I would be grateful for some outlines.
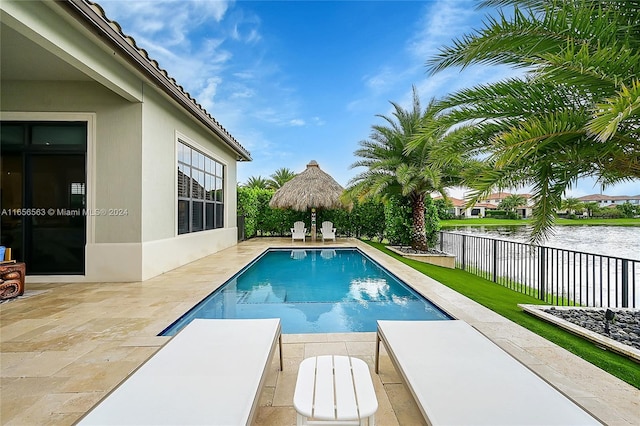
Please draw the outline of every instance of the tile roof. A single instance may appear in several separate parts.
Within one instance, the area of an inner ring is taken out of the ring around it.
[[[251,153],[245,148],[209,113],[173,78],[169,75],[167,71],[160,67],[157,61],[149,57],[147,51],[137,46],[136,42],[132,37],[125,34],[119,24],[115,21],[108,19],[104,11],[100,5],[90,0],[63,0],[62,4],[79,19],[89,26],[95,33],[105,39],[127,57],[133,65],[147,77],[154,81],[163,90],[196,118],[216,134],[234,151],[238,154],[238,160],[251,160]]]
[[[623,200],[640,199],[640,195],[632,196],[620,195],[622,196],[610,196],[602,194],[593,194],[581,197],[576,198],[581,201],[616,201]]]
[[[496,192],[498,193],[494,193],[490,194],[484,198],[485,200],[496,199],[503,199],[512,195],[518,195],[523,197],[527,199],[531,198],[531,195],[527,193],[519,194],[514,194],[506,192]]]

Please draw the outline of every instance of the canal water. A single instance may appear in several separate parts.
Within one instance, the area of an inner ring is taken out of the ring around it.
[[[636,260],[640,260],[640,227],[610,226],[555,226],[554,235],[539,245],[582,252]],[[528,243],[530,228],[526,226],[459,226],[443,228],[442,231],[454,232],[520,242]]]

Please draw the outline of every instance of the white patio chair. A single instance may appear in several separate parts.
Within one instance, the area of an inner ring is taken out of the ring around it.
[[[333,223],[329,221],[325,221],[322,223],[321,232],[323,241],[326,239],[331,239],[336,242],[336,228],[333,227]]]
[[[293,228],[291,228],[292,240],[293,241],[297,239],[301,239],[304,243],[306,236],[307,229],[305,226],[304,222],[300,221],[296,221],[298,222],[295,222]]]

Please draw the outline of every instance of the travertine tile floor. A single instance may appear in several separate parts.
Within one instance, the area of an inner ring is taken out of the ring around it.
[[[606,424],[615,425],[640,425],[640,391],[562,349],[381,253],[356,240],[339,239],[338,243],[292,243],[287,239],[252,239],[144,282],[122,283],[28,283],[26,297],[0,304],[0,425],[71,425],[157,350],[168,339],[157,334],[268,247],[357,246],[453,316],[468,322]],[[255,421],[255,425],[295,425],[295,416],[292,401],[298,364],[305,357],[320,354],[347,354],[362,358],[372,366],[375,347],[375,333],[285,335],[283,353],[286,364],[282,373],[272,366]],[[379,425],[423,425],[419,411],[387,357],[383,355],[380,376],[372,373],[380,407],[376,416]]]

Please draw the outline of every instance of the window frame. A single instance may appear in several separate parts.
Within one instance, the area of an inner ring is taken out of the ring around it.
[[[176,198],[177,202],[176,209],[176,235],[180,235],[225,228],[224,207],[225,193],[224,188],[226,165],[183,137],[178,137],[176,143]],[[220,191],[221,197],[218,197]]]

